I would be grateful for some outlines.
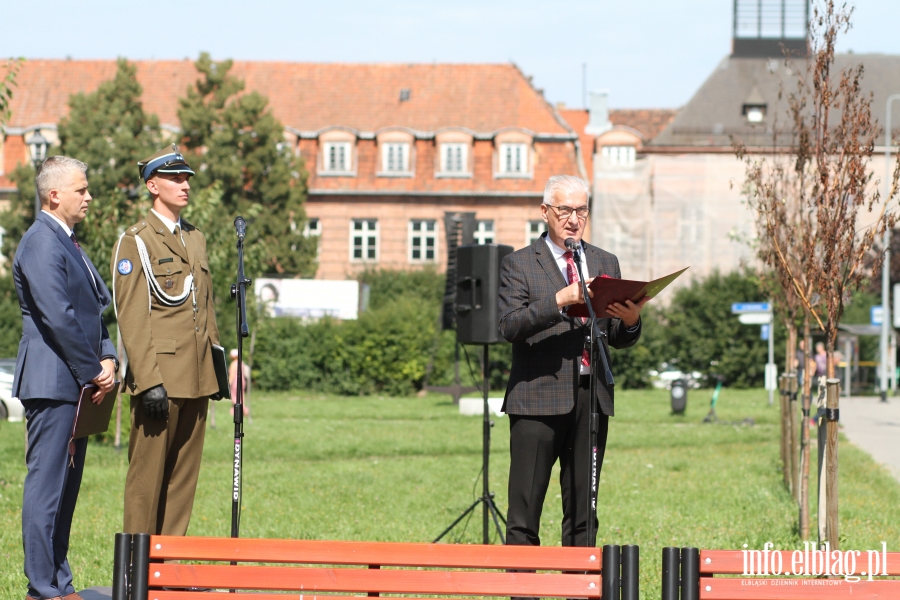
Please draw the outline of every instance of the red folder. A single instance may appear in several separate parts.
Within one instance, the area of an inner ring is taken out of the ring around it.
[[[690,267],[686,268],[663,277],[649,282],[603,277],[595,277],[588,287],[593,293],[591,303],[598,318],[613,318],[606,310],[607,306],[614,303],[624,304],[627,299],[636,302],[646,297],[654,298],[673,281]],[[567,315],[573,317],[589,317],[586,304],[577,304],[568,306]]]

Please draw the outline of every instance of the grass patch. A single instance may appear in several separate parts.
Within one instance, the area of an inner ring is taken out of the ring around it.
[[[482,486],[476,480],[481,464],[481,418],[463,417],[445,395],[422,398],[342,398],[294,392],[255,395],[253,423],[245,425],[245,482],[241,536],[429,542],[471,502]],[[619,391],[601,478],[598,544],[640,544],[642,597],[659,597],[661,548],[671,545],[710,548],[760,548],[768,540],[781,549],[798,548],[797,508],[782,485],[778,455],[778,409],[768,406],[765,391],[724,389],[717,411],[722,421],[757,420],[753,427],[701,424],[711,392],[692,390],[686,415],[670,415],[667,391]],[[110,443],[91,442],[68,554],[80,588],[111,583],[113,534],[121,529],[123,485],[127,466],[126,450],[116,451]],[[892,552],[900,547],[900,485],[867,455],[842,438],[840,475],[842,549],[877,549],[884,540]],[[21,517],[24,425],[0,422],[0,598],[23,596]],[[233,429],[226,405],[217,404],[217,428],[208,431],[190,534],[226,537],[230,532],[231,440]],[[495,418],[490,482],[501,510],[507,510],[508,419]],[[561,510],[556,477],[547,492],[541,541],[546,545],[559,545]],[[480,512],[456,538],[462,543],[480,543]]]

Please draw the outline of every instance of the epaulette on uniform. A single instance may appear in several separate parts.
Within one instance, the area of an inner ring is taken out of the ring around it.
[[[126,230],[125,234],[129,236],[135,236],[138,232],[147,227],[146,218]]]

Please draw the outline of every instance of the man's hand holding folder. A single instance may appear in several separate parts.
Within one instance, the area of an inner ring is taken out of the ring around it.
[[[629,327],[637,324],[641,309],[646,302],[655,297],[687,269],[685,268],[666,276],[649,282],[611,278],[605,275],[587,280],[588,292],[595,312],[598,318],[620,318]],[[589,317],[588,312],[579,290],[578,297],[569,303],[567,314],[571,317]],[[567,291],[568,287],[561,290],[560,294]]]
[[[112,390],[115,384],[115,364],[113,360],[109,359],[101,360],[102,373],[91,381],[97,386],[92,394],[91,401],[95,404],[100,404],[103,400],[106,394]]]

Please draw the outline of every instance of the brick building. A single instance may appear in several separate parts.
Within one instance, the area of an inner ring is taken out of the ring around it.
[[[446,210],[476,212],[478,240],[523,247],[544,229],[538,206],[547,177],[562,173],[587,176],[579,136],[514,64],[455,65],[451,64],[320,64],[235,61],[232,73],[246,82],[246,88],[268,96],[273,114],[285,125],[285,139],[305,161],[308,173],[308,234],[320,236],[318,279],[343,279],[369,267],[402,269],[445,264],[443,217]],[[22,66],[0,152],[0,195],[11,192],[11,183],[3,175],[28,158],[27,140],[37,131],[55,143],[56,124],[67,112],[69,94],[92,91],[115,74],[115,61],[32,60]],[[137,61],[137,71],[146,111],[157,114],[164,129],[178,137],[177,101],[198,76],[191,61]]]
[[[592,225],[594,243],[619,256],[624,276],[636,279],[660,277],[690,265],[691,269],[674,284],[684,286],[717,270],[724,273],[756,262],[752,241],[756,235],[754,213],[748,209],[741,192],[747,166],[736,157],[733,142],[743,142],[750,153],[771,151],[775,132],[779,132],[779,146],[788,143],[787,99],[780,93],[782,82],[792,89],[794,77],[806,67],[808,6],[805,0],[788,0],[783,4],[736,0],[731,53],[724,57],[686,105],[677,110],[609,111],[605,93],[591,94],[590,110],[561,110],[561,114],[579,135],[593,183]],[[900,90],[900,56],[873,54],[839,54],[835,56],[835,71],[864,64],[863,92],[872,94],[872,115],[883,123],[887,96]],[[884,142],[877,145],[869,167],[874,180],[885,178]],[[867,228],[875,216],[866,212],[860,213],[859,230]],[[785,49],[795,56],[789,65],[784,62]]]

